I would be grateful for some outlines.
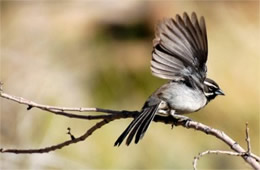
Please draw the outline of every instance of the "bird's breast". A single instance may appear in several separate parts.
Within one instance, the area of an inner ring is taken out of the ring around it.
[[[207,100],[205,96],[202,91],[198,89],[194,89],[189,87],[184,84],[172,83],[173,84],[168,84],[168,87],[163,89],[161,92],[161,96],[160,97],[169,105],[170,109],[174,109],[177,113],[182,114],[194,112],[199,110],[204,107],[207,103]]]

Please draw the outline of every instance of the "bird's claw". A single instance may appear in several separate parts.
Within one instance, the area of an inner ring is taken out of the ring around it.
[[[185,122],[184,124],[186,128],[187,127],[189,126],[189,122],[192,121],[189,117],[181,115],[173,114],[175,115],[172,115],[175,120],[176,118],[176,120],[178,123]],[[172,124],[172,129],[174,125],[175,124]]]

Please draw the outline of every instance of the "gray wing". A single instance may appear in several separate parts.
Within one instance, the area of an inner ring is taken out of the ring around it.
[[[204,17],[200,17],[200,23],[195,13],[193,12],[190,18],[185,12],[182,19],[178,14],[175,19],[166,19],[159,23],[156,32],[156,37],[154,40],[154,49],[153,49],[151,65],[152,74],[160,78],[171,80],[184,80],[188,77],[189,78],[195,79],[195,82],[199,83],[203,82],[206,77],[207,67],[206,69],[206,64],[208,52],[208,48],[206,28]]]

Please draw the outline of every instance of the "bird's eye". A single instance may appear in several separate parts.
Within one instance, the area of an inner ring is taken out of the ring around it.
[[[209,91],[213,91],[214,89],[211,87],[209,87]]]

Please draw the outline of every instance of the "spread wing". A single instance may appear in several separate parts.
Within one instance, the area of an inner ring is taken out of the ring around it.
[[[177,14],[175,19],[166,19],[159,23],[157,27],[156,33],[156,37],[154,40],[154,49],[153,49],[151,65],[152,74],[160,78],[171,80],[185,80],[187,77],[192,79],[199,84],[203,82],[206,77],[207,67],[206,69],[206,64],[208,52],[208,48],[206,28],[204,17],[201,17],[199,22],[195,13],[193,12],[190,18],[187,13],[184,13],[182,18]]]

